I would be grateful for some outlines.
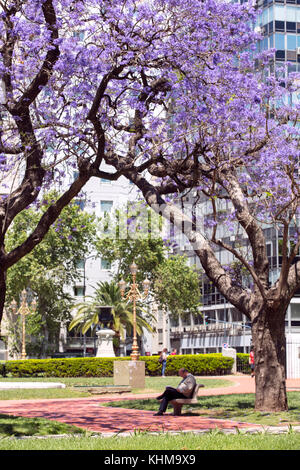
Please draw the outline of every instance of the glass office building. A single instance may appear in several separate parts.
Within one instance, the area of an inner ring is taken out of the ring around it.
[[[257,25],[264,36],[262,40],[258,42],[257,47],[258,51],[276,48],[275,58],[277,62],[289,61],[288,72],[292,72],[300,71],[300,0],[259,0],[257,3],[260,13],[257,20]]]

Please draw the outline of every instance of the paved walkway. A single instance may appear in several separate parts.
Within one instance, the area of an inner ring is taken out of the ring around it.
[[[153,411],[148,411],[98,406],[104,402],[136,398],[152,398],[158,395],[154,394],[129,394],[123,395],[95,396],[88,398],[28,400],[0,400],[0,414],[7,414],[26,417],[39,417],[71,424],[92,431],[100,432],[106,435],[117,433],[127,433],[135,430],[162,431],[202,431],[217,428],[225,430],[245,429],[252,430],[259,430],[261,426],[249,423],[245,423],[228,420],[213,419],[193,415],[171,416],[171,411],[163,416],[153,416]],[[232,386],[221,388],[200,388],[198,396],[216,395],[238,393],[254,393],[254,380],[247,376],[222,376],[227,380],[232,380]],[[287,390],[300,390],[300,379],[287,380]],[[162,390],[167,384],[167,379],[162,379]],[[197,382],[201,383],[201,378],[198,378]]]

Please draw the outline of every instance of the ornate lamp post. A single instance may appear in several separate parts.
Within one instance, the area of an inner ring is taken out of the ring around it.
[[[140,355],[137,341],[136,324],[136,303],[138,299],[144,299],[147,297],[149,290],[150,282],[147,278],[143,282],[144,293],[142,294],[139,290],[136,282],[137,266],[134,262],[130,266],[130,270],[132,277],[133,281],[126,296],[126,300],[131,300],[133,303],[133,342],[131,358],[133,361],[137,361]],[[119,285],[122,297],[125,297],[125,292],[126,284],[123,278],[119,283]]]
[[[27,293],[25,289],[24,289],[21,294],[21,305],[19,309],[17,309],[17,303],[14,299],[11,304],[11,305],[13,313],[22,315],[22,348],[21,359],[26,359],[26,344],[25,340],[26,332],[26,326],[25,319],[28,314],[36,311],[36,300],[34,299],[29,307],[27,300]]]

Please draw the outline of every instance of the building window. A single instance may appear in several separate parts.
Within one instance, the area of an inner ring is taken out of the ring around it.
[[[74,286],[74,296],[78,297],[82,297],[86,294],[84,294],[85,288],[82,286]]]
[[[286,21],[290,21],[293,22],[297,21],[297,8],[293,7],[286,6]]]
[[[271,21],[268,25],[268,33],[271,34],[273,33],[274,29],[273,25],[273,21]]]
[[[296,62],[297,58],[297,56],[296,51],[287,51],[287,61],[289,61]],[[293,71],[297,72],[296,71],[296,66],[294,66],[295,68],[295,70],[292,69],[290,65],[289,66],[289,73]]]
[[[111,269],[111,264],[108,260],[104,259],[101,259],[101,269],[103,270],[107,270]]]
[[[285,59],[285,51],[283,50],[277,50],[276,53],[276,60],[280,61],[284,61]]]
[[[286,30],[287,32],[291,32],[296,33],[296,23],[294,22],[286,22]]]
[[[291,326],[294,327],[300,327],[300,312],[299,305],[297,304],[291,304]]]
[[[191,324],[191,319],[190,314],[186,314],[182,316],[182,326],[190,326]]]
[[[111,183],[111,180],[104,178],[100,178],[101,183]]]
[[[285,30],[285,25],[284,21],[275,21],[275,31],[282,32],[286,31]]]
[[[192,354],[192,349],[190,348],[184,348],[186,349],[182,349],[182,354]]]
[[[163,344],[163,331],[162,329],[158,329],[158,344]]]
[[[194,313],[193,317],[193,321],[194,325],[202,325],[203,323],[203,316],[201,314],[195,315]]]
[[[113,201],[106,201],[104,200],[100,202],[101,210],[101,211],[103,214],[108,213],[111,211],[113,205]]]
[[[80,259],[76,261],[76,268],[79,269],[84,269],[85,261],[84,259]]]
[[[287,35],[287,48],[288,50],[295,51],[295,50],[297,46],[296,36],[294,35]]]

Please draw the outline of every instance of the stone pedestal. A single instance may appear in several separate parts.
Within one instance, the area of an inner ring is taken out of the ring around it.
[[[145,388],[145,361],[136,361],[130,360],[132,361],[114,361],[114,385],[127,385],[133,388]]]
[[[234,361],[231,372],[234,374],[236,374],[237,370],[236,350],[233,348],[222,348],[222,355],[224,356],[231,357],[235,360]]]
[[[96,332],[97,337],[98,337],[96,358],[97,357],[115,357],[115,355],[113,347],[113,337],[115,336],[115,332],[113,330],[106,328],[107,329],[104,328]]]

